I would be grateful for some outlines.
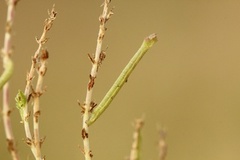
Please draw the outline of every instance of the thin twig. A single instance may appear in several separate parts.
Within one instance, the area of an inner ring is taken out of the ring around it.
[[[10,116],[11,110],[9,104],[9,83],[8,81],[12,75],[13,71],[13,63],[11,59],[12,39],[11,33],[14,19],[15,15],[15,8],[18,1],[19,0],[9,0],[7,1],[8,9],[7,14],[6,29],[4,42],[4,46],[2,50],[3,56],[2,54],[3,59],[3,63],[4,71],[0,79],[0,88],[4,87],[3,88],[3,108],[2,112],[3,116],[3,120],[5,131],[8,148],[8,149],[11,154],[13,160],[19,160],[19,156],[17,152],[16,145],[13,134]]]
[[[142,118],[140,119],[136,119],[134,125],[133,141],[131,150],[129,160],[138,160],[140,159],[140,155],[141,139],[141,131],[144,124],[144,119]]]
[[[102,50],[102,44],[106,29],[105,26],[106,22],[108,21],[110,17],[113,13],[111,10],[109,13],[108,9],[108,5],[110,2],[110,0],[105,0],[103,6],[103,11],[99,18],[100,23],[99,34],[98,32],[96,51],[94,57],[91,57],[89,54],[90,61],[91,59],[92,67],[91,72],[89,77],[89,81],[87,86],[87,90],[86,97],[84,104],[82,107],[83,111],[82,110],[83,115],[83,119],[82,134],[83,142],[84,148],[83,146],[83,151],[85,158],[85,160],[91,160],[93,155],[91,149],[90,150],[89,135],[89,128],[86,122],[89,118],[90,113],[92,110],[96,105],[92,100],[93,90],[94,85],[97,75],[98,69],[101,63],[105,56]]]
[[[42,160],[41,151],[40,149],[44,139],[40,139],[39,128],[39,122],[40,110],[39,99],[43,92],[42,90],[43,76],[45,75],[46,71],[46,61],[48,57],[48,51],[44,49],[43,50],[43,46],[47,41],[48,40],[46,37],[47,32],[52,28],[53,22],[56,18],[57,13],[55,11],[53,6],[52,10],[48,13],[50,17],[45,20],[45,22],[43,32],[40,38],[40,39],[35,38],[39,46],[32,59],[32,64],[29,72],[26,79],[27,84],[26,85],[24,94],[27,100],[26,104],[23,108],[23,116],[25,117],[23,121],[24,125],[26,138],[26,142],[31,148],[33,154],[36,160]],[[29,119],[30,113],[28,107],[28,103],[29,103],[31,98],[33,98],[33,136],[32,136],[29,125]],[[32,83],[32,79],[33,81],[35,70],[38,74],[38,78],[37,82],[36,89],[33,88]]]
[[[87,122],[87,123],[89,126],[95,122],[108,107],[121,88],[125,83],[132,72],[141,59],[150,48],[157,42],[157,38],[156,34],[152,34],[146,38],[145,39],[142,44],[138,50],[126,66],[121,73],[110,89],[104,97],[98,106],[93,111],[93,112]]]

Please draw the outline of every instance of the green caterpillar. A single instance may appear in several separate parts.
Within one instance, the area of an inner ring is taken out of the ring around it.
[[[127,80],[130,75],[134,69],[141,59],[150,48],[157,42],[157,38],[156,34],[152,34],[146,38],[145,39],[142,44],[138,51],[135,54],[123,70],[119,76],[110,89],[97,107],[93,111],[90,117],[86,122],[89,126],[95,122],[108,107],[121,88]]]

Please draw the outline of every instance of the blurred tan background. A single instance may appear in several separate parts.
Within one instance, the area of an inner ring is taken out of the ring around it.
[[[169,146],[167,160],[240,160],[240,154],[240,67],[240,0],[144,0],[118,1],[112,0],[111,6],[115,6],[114,15],[108,23],[103,48],[108,47],[107,56],[99,72],[94,89],[94,101],[99,103],[116,78],[140,45],[145,37],[152,33],[157,33],[159,41],[145,56],[104,115],[90,128],[90,138],[91,146],[95,159],[116,159],[121,160],[129,155],[132,139],[132,121],[145,113],[146,121],[143,132],[142,160],[156,160],[158,155],[157,148],[158,135],[156,129],[157,124],[167,129],[167,142]],[[77,145],[82,145],[81,132],[82,123],[80,109],[77,103],[78,98],[82,103],[85,99],[86,87],[91,66],[86,53],[94,53],[99,25],[98,18],[102,10],[100,6],[103,0],[99,1],[88,0],[68,1],[40,1],[22,0],[18,3],[14,28],[14,52],[15,72],[11,82],[11,107],[15,108],[14,98],[18,89],[24,90],[25,84],[25,76],[30,67],[31,57],[38,48],[34,38],[42,33],[43,22],[47,15],[47,11],[55,3],[58,16],[49,35],[50,39],[46,45],[50,55],[48,63],[48,70],[44,80],[47,90],[41,101],[41,135],[47,137],[41,151],[49,160],[54,159],[64,160],[69,159],[84,159]],[[22,140],[24,136],[23,129],[17,109],[11,114],[15,138],[17,142],[20,155],[22,159],[33,159],[30,150]],[[0,123],[0,160],[11,160],[6,148],[3,127],[1,118]],[[3,46],[3,38],[6,15],[6,8],[5,1],[0,1],[0,45]]]

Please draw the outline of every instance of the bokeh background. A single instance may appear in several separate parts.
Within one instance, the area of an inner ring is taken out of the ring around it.
[[[154,160],[158,159],[157,144],[158,138],[157,125],[164,127],[167,131],[167,141],[169,148],[167,159],[172,160],[180,159],[185,160],[240,160],[240,154],[240,62],[240,0],[145,0],[118,1],[112,0],[111,7],[115,7],[114,15],[107,24],[107,30],[104,40],[103,49],[107,48],[107,57],[100,69],[94,88],[94,101],[99,103],[128,61],[136,51],[145,37],[152,33],[157,33],[159,40],[143,59],[104,115],[90,128],[90,138],[91,146],[95,159],[125,159],[129,154],[131,146],[133,129],[131,125],[135,118],[145,115],[145,125],[143,130],[142,159]],[[97,34],[99,27],[98,17],[102,11],[101,5],[103,1],[82,0],[74,1],[42,1],[22,0],[18,3],[13,33],[15,71],[11,83],[11,107],[15,108],[14,99],[18,89],[24,90],[25,84],[25,77],[31,63],[31,57],[37,48],[35,37],[42,33],[43,22],[47,15],[47,11],[55,3],[58,14],[52,29],[48,35],[49,40],[45,47],[49,50],[50,56],[48,63],[48,70],[44,80],[47,90],[41,100],[41,109],[40,130],[42,136],[47,136],[42,148],[42,152],[48,160],[55,159],[63,160],[70,159],[85,159],[77,146],[82,146],[81,131],[82,123],[80,109],[76,100],[85,101],[86,88],[91,67],[87,54],[95,52]],[[21,159],[33,159],[30,150],[22,140],[25,136],[18,112],[16,108],[11,115],[14,133]],[[7,152],[2,121],[0,119],[0,160],[10,160],[11,158]],[[5,1],[0,1],[0,44],[3,45],[6,10]]]

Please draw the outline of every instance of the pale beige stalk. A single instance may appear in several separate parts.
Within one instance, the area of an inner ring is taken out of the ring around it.
[[[165,160],[167,155],[167,151],[168,147],[166,141],[166,131],[163,129],[159,129],[159,139],[158,143],[159,153],[159,160]]]
[[[40,58],[40,65],[38,69],[38,79],[35,91],[32,94],[34,100],[33,111],[33,127],[34,141],[34,145],[36,150],[35,154],[36,153],[35,158],[40,160],[42,159],[41,152],[41,144],[42,144],[44,139],[41,139],[40,136],[39,122],[40,110],[40,96],[42,95],[43,91],[42,87],[43,83],[43,79],[47,69],[46,65],[46,61],[48,58],[48,53],[46,50],[42,50],[42,52]]]
[[[139,119],[136,119],[134,125],[133,141],[131,150],[129,160],[138,160],[140,159],[140,155],[141,139],[141,131],[143,127],[144,123],[144,122],[143,118]]]
[[[92,101],[93,89],[99,66],[104,58],[105,56],[102,50],[102,44],[104,36],[106,30],[105,25],[108,20],[113,13],[108,11],[108,5],[110,2],[110,0],[105,0],[103,4],[103,10],[102,14],[99,18],[100,23],[99,34],[98,32],[96,51],[94,57],[91,57],[89,54],[89,57],[92,63],[92,67],[90,75],[90,79],[87,88],[86,98],[83,107],[82,105],[83,111],[83,124],[82,129],[83,147],[83,153],[85,157],[85,160],[91,160],[93,155],[91,149],[90,150],[89,135],[89,128],[86,122],[89,118],[91,110],[92,110],[95,105],[96,104]]]
[[[4,85],[3,88],[3,111],[2,109],[3,120],[5,131],[8,148],[8,149],[11,154],[13,160],[19,160],[19,156],[17,152],[16,145],[12,129],[11,121],[10,117],[11,109],[9,105],[9,84],[8,80],[9,80],[13,72],[13,63],[11,59],[12,45],[12,34],[11,36],[12,27],[15,15],[15,8],[18,1],[19,0],[8,0],[7,2],[8,8],[7,13],[6,28],[4,42],[4,46],[2,50],[3,65],[4,71],[3,75],[1,76],[1,82],[5,83],[1,83],[1,86]],[[3,78],[5,80],[3,81],[2,80]]]

